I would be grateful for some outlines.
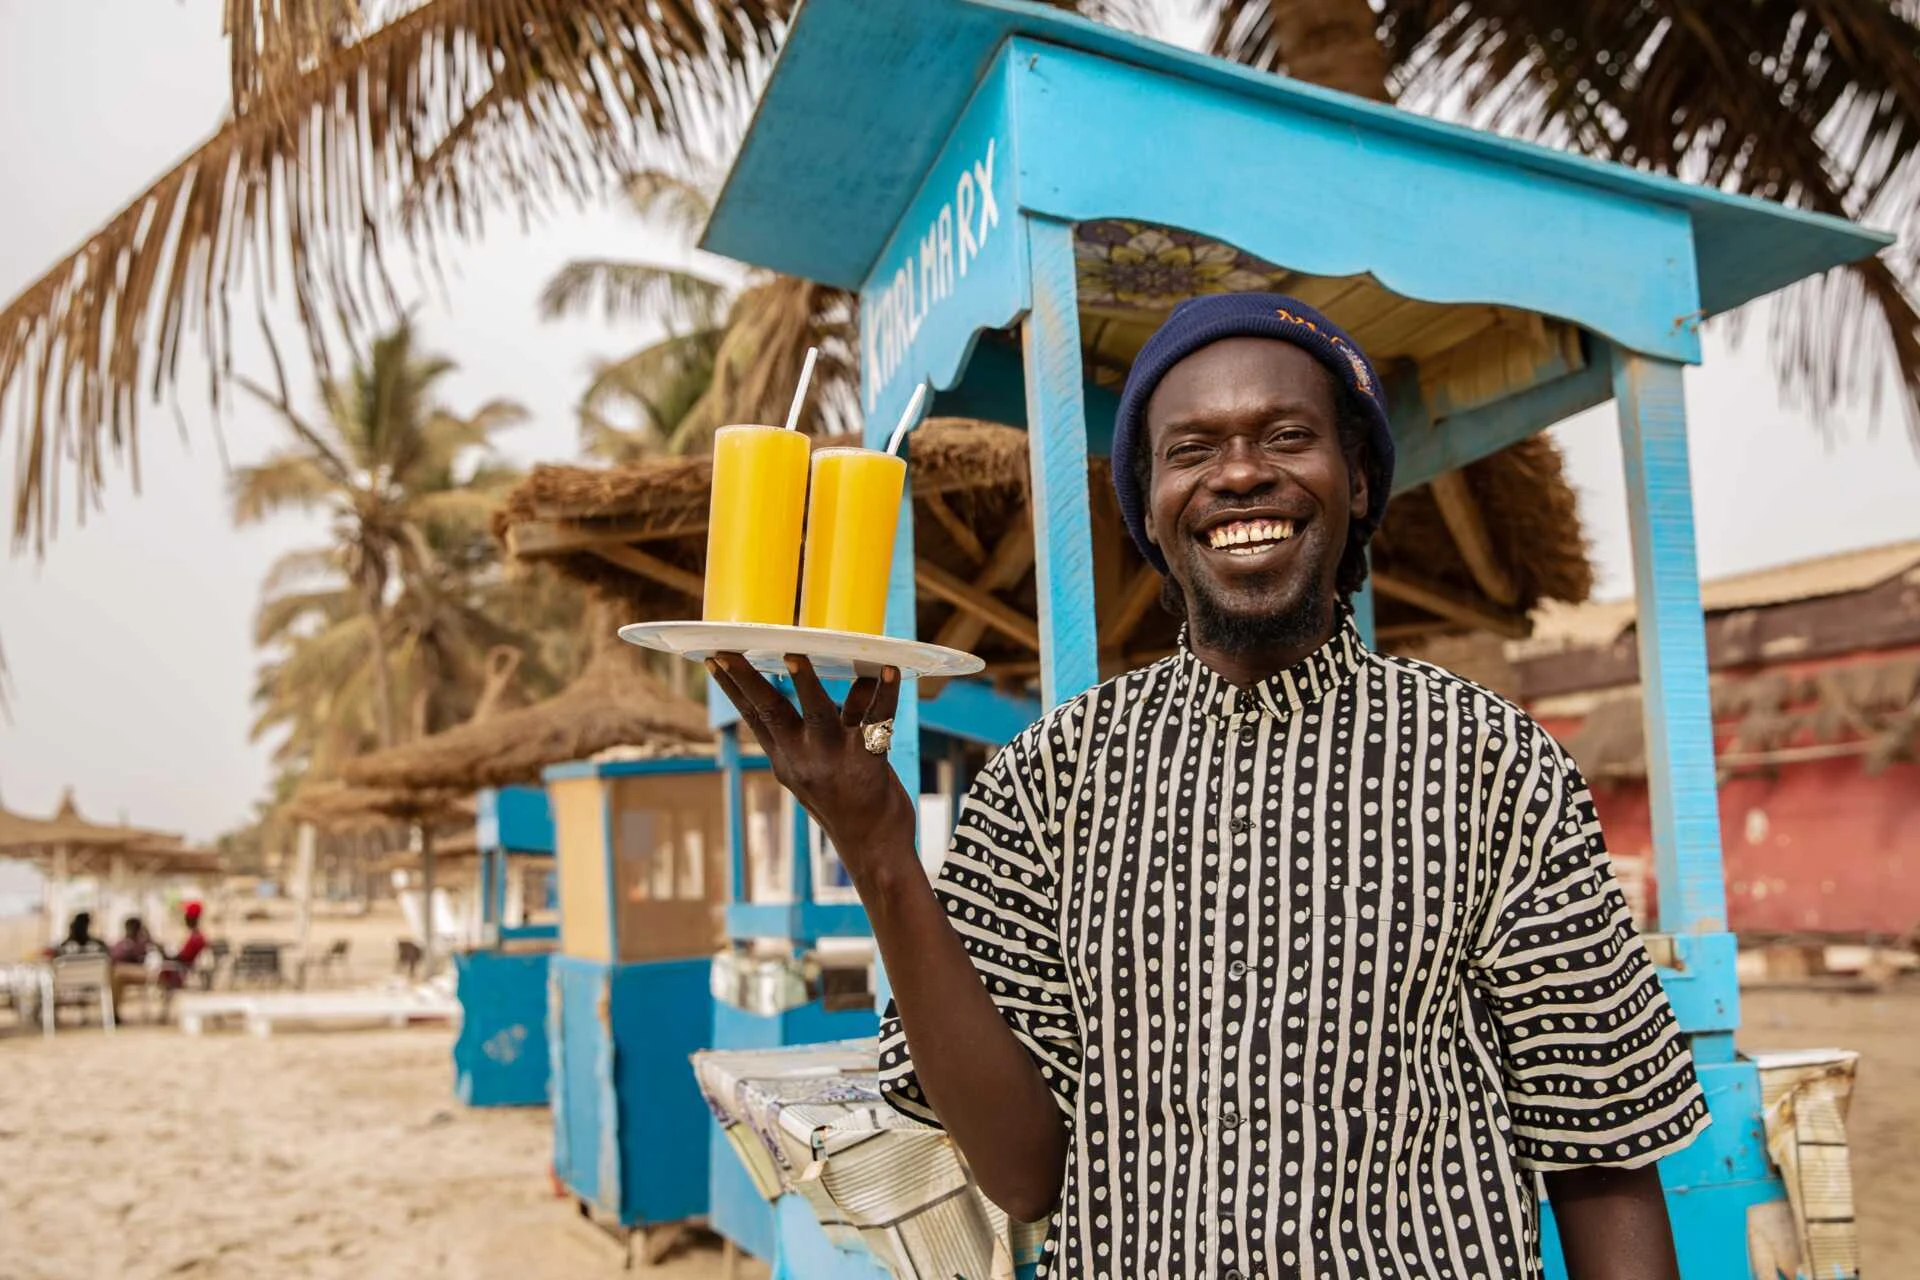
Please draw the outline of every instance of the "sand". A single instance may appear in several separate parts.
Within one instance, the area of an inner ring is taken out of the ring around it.
[[[445,1277],[457,1280],[538,1280],[621,1275],[618,1258],[552,1191],[549,1119],[542,1110],[469,1111],[451,1098],[450,1033],[440,1029],[278,1033],[267,1041],[240,1034],[181,1035],[169,1028],[135,1026],[109,1041],[98,1030],[67,1030],[50,1042],[12,1029],[0,1013],[0,1280],[67,1280],[82,1277]],[[1873,996],[1767,992],[1748,995],[1743,1043],[1774,1048],[1836,1044],[1864,1051],[1852,1139],[1866,1274],[1898,1275],[1920,1251],[1920,980],[1910,979],[1892,994]],[[682,1280],[721,1275],[719,1255],[702,1251],[639,1274]]]

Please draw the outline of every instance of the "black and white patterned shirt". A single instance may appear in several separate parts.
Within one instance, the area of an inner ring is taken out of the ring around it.
[[[1593,1164],[1639,1166],[1685,1146],[1709,1121],[1690,1056],[1612,876],[1587,788],[1566,753],[1513,705],[1439,668],[1368,651],[1348,623],[1327,646],[1255,688],[1239,690],[1186,651],[1085,693],[1033,726],[992,760],[967,797],[936,889],[995,1002],[1050,1084],[1070,1126],[1068,1166],[1039,1274],[1056,1278],[1404,1277],[1500,1280],[1540,1275],[1536,1173]],[[881,1039],[881,1087],[896,1109],[937,1125],[918,1085],[900,1024],[890,1007]]]

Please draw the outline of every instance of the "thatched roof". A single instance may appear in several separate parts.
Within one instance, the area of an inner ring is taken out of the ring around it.
[[[280,811],[288,821],[308,824],[325,831],[340,833],[372,830],[421,823],[437,828],[471,824],[476,818],[470,798],[451,790],[418,790],[352,785],[336,780],[304,784]]]
[[[579,679],[554,697],[521,709],[480,716],[457,728],[351,761],[341,771],[349,782],[386,788],[430,788],[468,792],[484,787],[538,782],[544,767],[621,747],[666,752],[712,743],[704,708],[672,692],[646,669],[643,652],[616,639],[622,611],[604,602],[589,612],[592,654]]]
[[[1523,636],[1530,611],[1543,600],[1583,601],[1593,585],[1573,492],[1565,480],[1560,453],[1548,437],[1536,436],[1450,476],[1442,496],[1426,485],[1395,497],[1375,545],[1376,618],[1383,642],[1479,628]],[[966,419],[932,419],[915,431],[911,445],[921,636],[981,654],[1000,677],[1023,678],[1036,667],[1037,629],[1026,432]],[[698,617],[704,567],[710,460],[694,458],[655,461],[616,469],[542,466],[516,489],[496,519],[495,529],[515,554],[616,595],[627,607],[626,621]],[[1091,462],[1096,597],[1106,666],[1123,667],[1171,647],[1177,626],[1157,608],[1158,580],[1125,537],[1103,457]],[[1478,532],[1470,555],[1454,534],[1461,526]]]
[[[77,848],[125,848],[139,843],[172,841],[177,837],[147,829],[92,822],[80,814],[71,788],[66,788],[56,813],[50,818],[40,819],[13,813],[0,806],[0,854],[29,854],[58,847]]]

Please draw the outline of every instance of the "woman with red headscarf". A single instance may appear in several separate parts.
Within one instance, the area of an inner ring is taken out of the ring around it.
[[[161,974],[162,986],[179,989],[207,946],[207,940],[200,928],[202,905],[196,901],[189,901],[184,907],[183,916],[188,932],[187,938],[172,956]]]

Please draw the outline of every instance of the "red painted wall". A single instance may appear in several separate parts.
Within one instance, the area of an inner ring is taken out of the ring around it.
[[[1719,801],[1730,926],[1736,932],[1801,932],[1902,935],[1920,925],[1920,764],[1897,764],[1870,776],[1857,757],[1785,765],[1772,774],[1737,775],[1722,784]],[[1639,783],[1595,787],[1595,803],[1621,879],[1644,924],[1651,924],[1658,897],[1650,883],[1641,891],[1639,879],[1651,880],[1651,825],[1646,787]],[[1576,723],[1544,721],[1548,729],[1564,742]]]

